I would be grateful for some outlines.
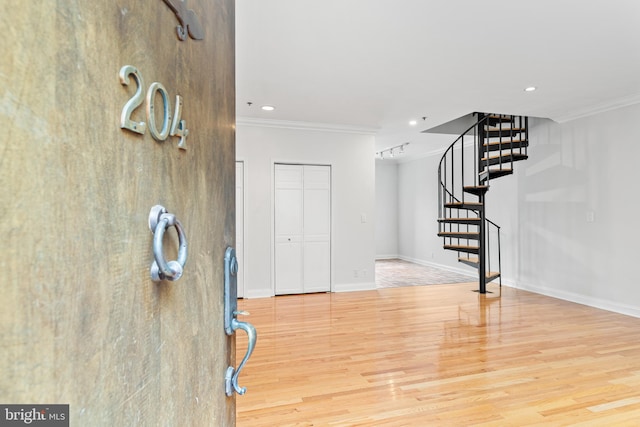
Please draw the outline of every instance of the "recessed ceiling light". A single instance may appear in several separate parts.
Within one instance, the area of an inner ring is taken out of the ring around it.
[[[275,110],[275,107],[270,105],[265,105],[261,107],[262,110],[267,111],[271,111]]]
[[[417,124],[417,121],[415,120],[411,120],[409,123],[409,125],[414,126],[418,125]]]
[[[531,86],[524,89],[527,92],[532,92],[536,90],[537,88],[533,86]]]

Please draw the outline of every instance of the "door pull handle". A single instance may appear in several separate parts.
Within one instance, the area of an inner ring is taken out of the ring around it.
[[[185,263],[187,259],[187,243],[185,234],[181,223],[174,214],[168,213],[167,209],[160,205],[156,205],[151,208],[148,220],[149,228],[154,235],[153,244],[154,261],[150,269],[150,274],[153,281],[158,282],[163,280],[176,281],[182,276]],[[177,231],[179,240],[178,259],[174,261],[167,262],[164,257],[163,242],[163,237],[166,230],[171,226],[175,227]]]
[[[234,318],[231,320],[231,327],[234,332],[238,329],[242,329],[247,333],[248,339],[248,345],[246,353],[236,370],[232,366],[228,366],[225,377],[225,391],[227,396],[231,396],[234,391],[241,395],[245,394],[247,389],[238,385],[238,376],[254,350],[257,338],[257,334],[254,326],[247,322],[241,322]]]
[[[234,334],[236,330],[240,329],[246,332],[248,339],[248,344],[246,353],[237,369],[232,366],[228,367],[225,374],[225,392],[227,396],[232,396],[234,391],[240,395],[246,394],[246,387],[240,387],[238,384],[238,378],[241,371],[247,362],[254,350],[257,339],[257,333],[255,327],[249,323],[236,320],[238,315],[248,315],[249,313],[237,310],[237,279],[238,265],[234,248],[228,247],[225,252],[224,263],[224,293],[225,311],[224,315],[225,323],[225,333],[230,336]]]

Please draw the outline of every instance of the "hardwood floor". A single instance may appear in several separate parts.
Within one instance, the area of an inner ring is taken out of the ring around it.
[[[256,350],[240,376],[239,384],[248,388],[246,395],[237,397],[237,425],[241,427],[328,426],[521,426],[529,425],[640,426],[640,319],[625,316],[505,287],[501,293],[482,295],[472,292],[476,284],[402,287],[361,292],[301,295],[239,301],[239,307],[252,313],[247,319],[259,330]],[[238,334],[237,358],[244,356],[246,345],[245,334]],[[498,292],[498,286],[491,284],[488,289]]]

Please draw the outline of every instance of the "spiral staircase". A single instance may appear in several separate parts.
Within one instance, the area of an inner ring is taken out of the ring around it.
[[[528,159],[528,117],[498,114],[476,113],[477,122],[460,135],[448,148],[441,158],[438,170],[438,236],[443,238],[443,249],[457,252],[459,262],[477,269],[479,286],[478,292],[483,294],[487,292],[487,284],[498,279],[501,287],[500,227],[485,216],[486,211],[485,196],[490,187],[490,181],[512,174],[514,170],[514,162]]]

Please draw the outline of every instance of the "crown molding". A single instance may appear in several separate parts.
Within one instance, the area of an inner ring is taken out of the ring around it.
[[[378,132],[378,128],[352,126],[348,125],[296,121],[292,121],[269,119],[262,119],[246,117],[236,117],[236,125],[273,128],[320,131],[369,135],[374,135]]]
[[[564,123],[573,120],[613,110],[640,103],[640,93],[636,93],[631,95],[615,99],[586,108],[573,110],[565,114],[556,115],[551,118],[558,123]]]

